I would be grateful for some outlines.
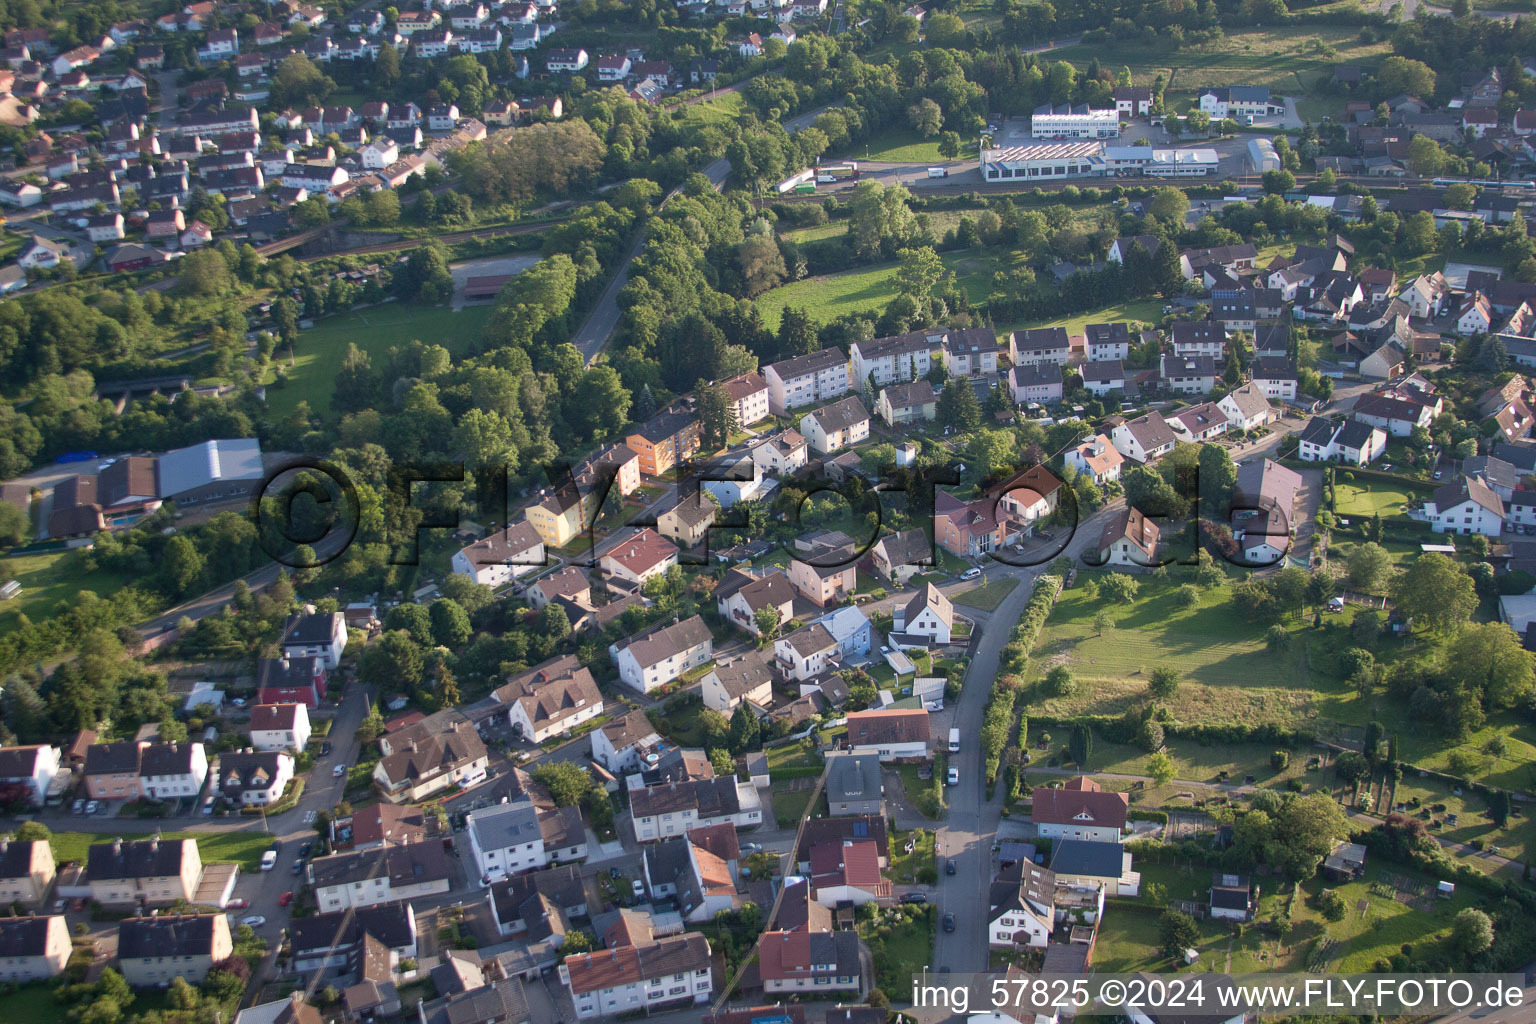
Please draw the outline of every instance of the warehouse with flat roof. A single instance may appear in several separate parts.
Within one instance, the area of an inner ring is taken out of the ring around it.
[[[1104,148],[1100,142],[1074,142],[1041,144],[984,150],[981,159],[983,179],[987,181],[1007,181],[1102,175],[1105,171]]]

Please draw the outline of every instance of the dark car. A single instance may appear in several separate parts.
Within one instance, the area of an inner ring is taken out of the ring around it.
[[[903,896],[901,902],[907,904],[924,904],[928,901],[925,894],[921,892],[910,892]]]
[[[306,841],[301,846],[297,855],[301,858],[309,857],[313,847],[313,841]]]
[[[292,874],[297,875],[301,874],[304,870],[305,866],[305,861],[301,859],[297,859],[293,862],[292,869]]]
[[[943,928],[946,933],[951,933],[955,931],[956,924],[953,912],[944,914],[943,923]]]
[[[953,859],[949,859],[946,863],[945,871],[946,875],[955,875],[957,872],[957,867],[955,862]]]
[[[332,752],[332,745],[328,742],[323,742],[320,751],[320,757],[329,756]]]

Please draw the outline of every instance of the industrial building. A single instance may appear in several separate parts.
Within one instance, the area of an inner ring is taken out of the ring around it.
[[[1049,143],[984,150],[981,159],[983,180],[992,181],[1069,177],[1129,177],[1136,176],[1187,177],[1212,175],[1218,170],[1219,158],[1215,150],[1208,148],[1181,149],[1125,146],[1106,147],[1098,142]]]
[[[1092,110],[1087,104],[1074,105],[1066,104],[1055,105],[1045,104],[1034,110],[1031,119],[1031,134],[1037,138],[1070,139],[1098,139],[1117,138],[1120,133],[1119,111],[1115,109]]]
[[[1270,139],[1264,138],[1255,138],[1248,141],[1248,148],[1249,158],[1255,174],[1261,174],[1271,171],[1277,171],[1282,169],[1282,163]]]

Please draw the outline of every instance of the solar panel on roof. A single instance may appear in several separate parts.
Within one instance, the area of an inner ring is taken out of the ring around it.
[[[868,827],[866,822],[859,821],[854,823],[853,828],[853,832],[856,837],[865,837],[868,833]]]

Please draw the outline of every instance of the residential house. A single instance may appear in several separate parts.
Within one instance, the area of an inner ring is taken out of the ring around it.
[[[715,665],[701,682],[701,694],[705,707],[730,717],[737,705],[746,702],[756,710],[764,711],[773,704],[772,673],[768,665],[762,658],[750,655],[728,663]]]
[[[1108,437],[1102,433],[1083,440],[1063,452],[1063,462],[1074,466],[1080,474],[1087,474],[1094,483],[1101,486],[1120,479],[1124,458]]]
[[[870,557],[877,573],[898,586],[904,586],[911,577],[933,564],[932,542],[925,531],[920,528],[914,528],[905,531],[885,532],[870,550]]]
[[[797,592],[820,608],[826,608],[852,593],[856,585],[856,567],[857,551],[853,539],[838,531],[826,531],[799,538],[794,543],[796,558],[791,561],[788,572],[790,582]]]
[[[1115,514],[1104,527],[1096,544],[1097,565],[1120,567],[1143,568],[1156,566],[1155,557],[1160,532],[1156,522],[1144,516],[1134,508],[1128,508]]]
[[[1408,437],[1416,427],[1428,427],[1434,418],[1431,406],[1419,402],[1400,392],[1383,391],[1362,395],[1356,400],[1352,415],[1356,421],[1385,430],[1390,437]]]
[[[579,866],[572,864],[564,864],[501,879],[491,884],[487,900],[500,935],[507,938],[520,938],[530,943],[552,938],[560,940],[572,929],[570,922],[575,918],[589,918],[589,905]]]
[[[1212,360],[1220,360],[1225,357],[1226,341],[1226,330],[1218,321],[1207,320],[1203,321],[1176,321],[1171,328],[1172,355],[1182,358],[1195,357],[1207,357]]]
[[[538,743],[560,736],[603,714],[605,704],[591,671],[580,664],[575,655],[567,654],[546,661],[513,676],[493,693],[496,700],[506,705],[508,722],[515,736],[527,742]]]
[[[215,965],[231,956],[234,949],[229,920],[225,915],[216,913],[127,918],[120,921],[117,948],[118,971],[129,985],[136,988],[150,988],[167,985],[178,977],[195,986],[205,980]]]
[[[808,681],[835,667],[840,663],[841,647],[823,623],[814,623],[779,639],[774,642],[774,664],[785,678],[793,682]]]
[[[1386,450],[1387,433],[1380,428],[1355,420],[1335,422],[1319,417],[1312,417],[1299,436],[1298,457],[1304,461],[1339,460],[1363,467],[1373,461]]]
[[[931,384],[925,379],[907,384],[894,384],[882,389],[879,395],[875,410],[883,422],[892,427],[908,423],[934,420],[936,411],[936,398]]]
[[[849,713],[847,717],[849,751],[855,754],[875,754],[883,762],[927,758],[929,754],[930,733],[929,712],[921,709],[880,709]]]
[[[336,670],[347,643],[347,630],[344,617],[341,612],[319,613],[311,611],[289,617],[280,644],[283,657],[289,659],[311,657],[319,659],[327,670]],[[162,481],[165,474],[162,458]],[[167,489],[162,485],[162,493]]]
[[[1257,382],[1250,382],[1230,392],[1215,404],[1226,417],[1229,430],[1236,431],[1250,431],[1273,422],[1277,417],[1264,388]]]
[[[1010,359],[1015,366],[1037,363],[1050,363],[1064,367],[1069,361],[1071,349],[1070,341],[1064,328],[1041,328],[1012,332],[1009,337]]]
[[[953,626],[953,604],[933,583],[927,583],[904,605],[898,605],[893,612],[891,640],[898,647],[912,646],[945,645],[951,641]]]
[[[802,417],[799,426],[801,434],[805,437],[813,450],[824,455],[857,445],[868,439],[870,427],[870,415],[857,395],[849,395]]]
[[[497,588],[546,564],[545,542],[539,531],[526,519],[510,524],[505,528],[475,542],[456,552],[451,561],[452,572],[468,577],[476,583]]]
[[[1161,414],[1155,410],[1140,417],[1116,425],[1111,432],[1111,443],[1124,456],[1144,464],[1153,462],[1173,449],[1177,436]]]
[[[332,852],[346,852],[382,849],[386,846],[425,841],[428,835],[426,815],[420,808],[381,802],[340,817],[332,818],[328,829]]]
[[[1054,930],[1055,920],[1056,880],[1053,872],[1021,859],[1004,864],[989,888],[988,946],[995,949],[1045,948]],[[1045,790],[1036,790],[1036,796]]]
[[[1214,360],[1208,356],[1183,356],[1165,352],[1161,357],[1159,374],[1162,386],[1178,394],[1205,394],[1215,387],[1217,372]]]
[[[92,844],[87,854],[84,881],[89,890],[91,899],[105,906],[166,906],[180,901],[191,902],[197,894],[204,870],[197,844],[193,839],[163,840],[157,835],[151,839],[126,841],[121,839]]]
[[[719,506],[702,490],[681,500],[675,505],[657,517],[657,532],[683,548],[693,548],[705,540],[719,510]]]
[[[769,389],[770,410],[777,415],[786,415],[793,409],[840,397],[849,393],[851,386],[848,358],[841,349],[834,347],[770,364],[761,371]]]
[[[449,892],[456,872],[441,842],[433,839],[428,841],[390,845],[374,850],[337,853],[309,860],[307,868],[307,878],[313,890],[317,908],[322,912],[361,908],[398,901],[408,902]]]
[[[1425,511],[1433,532],[1469,535],[1476,534],[1497,538],[1502,531],[1505,515],[1503,502],[1487,485],[1481,477],[1465,477],[1436,489],[1430,502],[1426,503]]]
[[[0,795],[9,803],[24,803],[34,807],[42,807],[55,780],[61,773],[61,757],[59,748],[45,744],[7,747],[0,748]]]
[[[1262,357],[1255,359],[1250,366],[1250,375],[1252,382],[1260,388],[1269,400],[1293,401],[1297,398],[1299,378],[1294,362],[1286,358]]]
[[[800,432],[790,429],[754,442],[749,449],[753,461],[766,472],[779,476],[792,474],[807,464],[809,457],[809,444]]]
[[[758,937],[758,967],[765,993],[821,993],[833,990],[860,991],[862,973],[860,944],[856,933],[849,931],[814,931],[807,929],[766,931]]]
[[[829,909],[847,906],[857,907],[868,903],[887,902],[892,898],[892,884],[883,877],[880,866],[878,845],[872,840],[850,840],[817,844],[810,849],[810,880],[816,903]]]
[[[1033,403],[1046,404],[1062,401],[1063,395],[1063,378],[1061,365],[1053,363],[1040,362],[1011,367],[1008,376],[1010,395],[1015,403],[1025,405]],[[1123,379],[1119,386],[1123,388]]]
[[[711,949],[705,937],[697,933],[686,933],[639,945],[569,956],[559,966],[559,977],[572,995],[578,1020],[670,1007],[706,1004],[713,992]]]
[[[524,872],[544,868],[549,864],[537,808],[531,802],[521,801],[470,811],[465,817],[465,831],[469,840],[471,861],[481,884],[487,885]]]
[[[1115,360],[1122,361],[1128,359],[1131,340],[1127,324],[1123,322],[1087,324],[1084,330],[1085,354],[1087,362],[1099,362]]]
[[[700,449],[700,424],[697,416],[688,411],[672,410],[657,414],[626,437],[625,444],[639,456],[640,473],[650,476],[659,476],[669,472],[680,463],[692,458]]]
[[[48,981],[62,974],[73,949],[67,921],[62,914],[0,918],[0,982],[14,985]]]
[[[1129,802],[1126,794],[1103,791],[1097,782],[1087,776],[1077,776],[1068,781],[1062,788],[1041,787],[1034,790],[1031,817],[1039,837],[1054,839],[1076,839],[1119,843],[1126,826]]]
[[[602,765],[613,775],[618,776],[641,771],[649,766],[647,760],[660,746],[662,739],[643,710],[633,708],[621,719],[610,722],[591,732],[592,759]]]
[[[49,840],[18,840],[4,835],[0,840],[0,899],[7,905],[17,905],[30,910],[41,906],[48,894],[56,875],[55,860]]]
[[[679,549],[676,545],[650,528],[641,528],[600,557],[599,566],[602,572],[637,587],[656,576],[662,575],[678,562]]]
[[[718,612],[726,621],[752,635],[761,635],[756,619],[759,613],[771,608],[775,612],[781,625],[793,618],[794,589],[788,577],[782,570],[775,568],[759,575],[738,569],[730,570],[714,591]]]
[[[460,789],[467,789],[486,779],[489,754],[475,727],[467,721],[459,721],[445,729],[391,743],[392,751],[379,760],[373,771],[373,780],[384,799],[398,803],[416,803],[433,794],[455,786]]]
[[[829,758],[826,788],[829,811],[833,816],[864,815],[882,816],[884,812],[883,793],[883,771],[878,754],[842,754]]]
[[[842,656],[851,658],[868,654],[872,645],[873,626],[860,608],[850,605],[835,609],[820,616],[816,621],[825,627],[837,643]]]
[[[702,619],[696,615],[679,622],[658,624],[609,646],[609,653],[618,668],[621,681],[632,688],[644,693],[665,685],[687,672],[706,664],[713,656],[712,638]]]
[[[1100,888],[1106,897],[1139,895],[1140,875],[1132,869],[1133,856],[1118,842],[1084,840],[1072,838],[1054,840],[1050,867],[1059,885]]]
[[[312,708],[325,696],[327,677],[323,659],[316,657],[258,659],[257,686],[257,700],[264,704],[300,703]]]
[[[228,803],[239,807],[268,805],[277,802],[281,798],[294,777],[295,759],[289,753],[274,751],[225,751],[219,757],[218,766],[219,778],[218,789]]]
[[[1198,443],[1210,440],[1225,433],[1228,427],[1228,416],[1213,402],[1205,402],[1170,413],[1165,419],[1169,426],[1181,440]]]
[[[1006,543],[1006,526],[997,516],[996,501],[986,498],[965,502],[942,490],[936,490],[934,500],[934,534],[936,542],[947,551],[959,557],[974,559],[985,553],[1001,548]]]
[[[139,788],[144,797],[154,800],[171,800],[199,796],[208,773],[208,764],[203,744],[199,742],[140,743],[139,756]]]
[[[756,790],[750,783],[729,776],[671,782],[629,790],[630,810],[637,841],[647,842],[681,835],[700,826],[728,824],[738,828],[757,827],[762,821],[762,806]]]
[[[722,382],[720,386],[724,389],[732,407],[736,422],[739,427],[750,427],[770,416],[770,389],[764,377],[756,372],[749,372]]]
[[[1252,921],[1258,903],[1254,888],[1247,876],[1216,872],[1208,892],[1208,914],[1211,919],[1244,922]]]

